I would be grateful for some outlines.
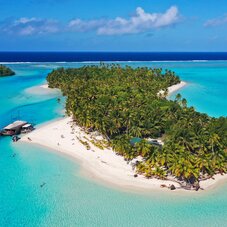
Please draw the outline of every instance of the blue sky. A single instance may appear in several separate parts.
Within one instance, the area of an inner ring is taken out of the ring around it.
[[[95,0],[0,0],[0,51],[112,51],[227,51],[227,0],[133,0]]]

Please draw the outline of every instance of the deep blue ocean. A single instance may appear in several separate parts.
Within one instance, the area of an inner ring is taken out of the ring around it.
[[[73,62],[96,61],[187,61],[208,60],[227,60],[227,52],[0,52],[0,62]]]
[[[87,178],[81,175],[80,166],[77,162],[68,157],[42,147],[20,143],[13,143],[10,138],[0,138],[0,227],[23,226],[98,226],[206,226],[226,226],[227,220],[227,182],[223,182],[219,186],[199,194],[183,194],[155,191],[148,194],[136,194],[114,189]],[[134,67],[144,66],[151,67],[159,67],[174,70],[181,79],[187,82],[187,86],[179,91],[188,101],[189,105],[193,105],[198,111],[203,112],[215,117],[227,116],[227,53],[94,53],[72,53],[54,52],[26,53],[0,52],[0,61],[10,67],[16,72],[16,76],[0,78],[0,128],[16,118],[33,122],[38,126],[43,123],[63,117],[64,100],[59,92],[45,92],[39,89],[40,85],[44,84],[47,74],[58,67],[80,67],[86,65],[99,64],[99,61],[106,61]],[[43,188],[39,187],[43,182],[47,183]],[[56,101],[61,97],[61,102]]]

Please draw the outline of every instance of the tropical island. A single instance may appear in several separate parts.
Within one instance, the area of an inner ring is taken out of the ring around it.
[[[145,175],[147,178],[154,177],[165,179],[169,176],[174,176],[180,182],[184,181],[193,186],[198,185],[199,181],[209,178],[218,173],[226,173],[227,169],[227,119],[223,117],[219,118],[212,118],[205,114],[199,113],[192,107],[187,107],[187,101],[178,94],[174,101],[166,100],[167,92],[167,88],[180,82],[179,77],[173,72],[166,70],[163,74],[162,69],[137,68],[135,69],[127,66],[123,68],[118,65],[102,65],[98,66],[86,66],[81,68],[71,69],[58,69],[49,74],[47,80],[50,88],[59,88],[67,98],[66,105],[66,110],[68,115],[72,115],[75,122],[79,125],[91,131],[98,131],[106,138],[117,154],[123,155],[126,160],[131,160],[141,156],[142,160],[136,163],[136,173]],[[150,138],[155,139],[160,138],[164,144],[160,146],[148,142]],[[137,138],[141,138],[138,142],[132,143]],[[160,90],[166,91],[160,95]]]
[[[0,65],[0,77],[11,76],[15,75],[15,72],[10,69],[10,68],[3,65]]]
[[[66,113],[72,117],[72,122],[64,120],[43,129],[40,133],[34,132],[31,138],[38,143],[45,145],[43,135],[53,134],[59,131],[52,140],[53,144],[60,137],[61,142],[56,144],[54,148],[63,151],[64,147],[71,151],[76,142],[74,137],[89,151],[93,145],[106,151],[98,154],[92,161],[104,166],[110,167],[109,159],[96,162],[110,150],[104,150],[109,147],[116,153],[120,163],[120,157],[124,157],[125,162],[131,163],[134,173],[133,178],[140,179],[142,184],[141,176],[152,180],[159,179],[158,186],[166,187],[159,182],[167,183],[169,181],[176,183],[180,188],[198,190],[200,187],[200,183],[217,175],[223,175],[227,170],[227,117],[214,118],[202,113],[196,112],[194,108],[187,106],[187,100],[177,94],[175,100],[167,100],[168,88],[181,82],[179,77],[169,70],[155,69],[144,67],[140,68],[124,67],[113,64],[100,64],[100,66],[86,66],[79,68],[60,68],[52,71],[47,77],[49,88],[59,88],[66,97]],[[100,133],[102,141],[88,135],[96,132]],[[70,124],[71,131],[66,135],[64,124]],[[106,171],[110,173],[118,165],[117,158],[115,164]],[[86,156],[85,152],[81,152],[80,157]],[[122,174],[129,170],[124,167]],[[86,161],[94,155],[92,152]],[[69,138],[69,143],[64,142]],[[77,149],[82,149],[78,144]],[[113,157],[110,162],[115,162]],[[44,130],[53,130],[47,132]]]

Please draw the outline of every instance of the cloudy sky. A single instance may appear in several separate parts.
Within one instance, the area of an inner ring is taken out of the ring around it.
[[[44,51],[133,51],[227,51],[227,0],[135,0],[45,0],[0,0],[0,51],[31,51],[35,50]]]

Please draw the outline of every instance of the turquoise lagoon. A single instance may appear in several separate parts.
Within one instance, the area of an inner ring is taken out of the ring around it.
[[[182,194],[154,191],[148,194],[137,194],[123,191],[102,185],[80,175],[80,167],[74,160],[41,147],[19,143],[12,143],[10,138],[0,138],[0,226],[226,226],[227,220],[227,182],[220,185],[214,189],[198,194]],[[29,63],[25,64],[9,64],[11,68],[16,71],[17,76],[0,79],[0,127],[17,118],[25,119],[40,124],[62,117],[64,100],[59,104],[56,99],[61,96],[58,92],[48,93],[31,92],[36,90],[28,88],[44,84],[47,73],[53,69],[61,66],[70,67],[78,67],[85,64],[81,63]],[[227,116],[227,61],[210,61],[208,62],[140,62],[120,63],[124,65],[156,67],[168,68],[174,70],[188,85],[180,92],[188,101],[189,105],[195,106],[197,110],[215,116]],[[39,186],[45,182],[44,188]]]

